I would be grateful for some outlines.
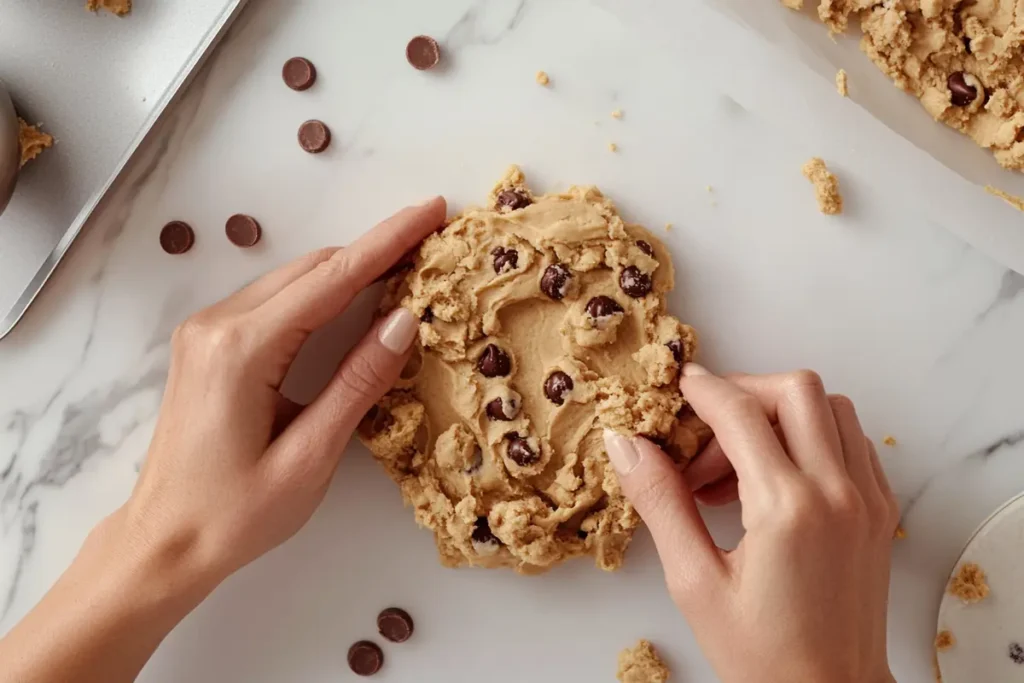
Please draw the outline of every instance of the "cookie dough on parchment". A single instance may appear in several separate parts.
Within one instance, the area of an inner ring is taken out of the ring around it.
[[[603,447],[603,429],[651,436],[681,463],[694,455],[710,437],[709,429],[689,412],[677,387],[678,368],[696,352],[695,332],[665,312],[664,296],[674,285],[674,269],[666,248],[644,228],[623,222],[610,201],[594,187],[574,187],[562,194],[533,196],[518,168],[512,167],[492,192],[488,207],[469,209],[423,243],[411,272],[390,282],[383,309],[402,305],[421,317],[419,341],[402,379],[361,424],[360,434],[397,483],[420,524],[433,530],[443,564],[514,568],[527,574],[542,571],[568,558],[590,554],[602,569],[617,569],[640,518],[622,494]]]
[[[87,0],[86,10],[95,12],[101,9],[104,9],[116,15],[121,16],[129,14],[132,8],[132,0]]]
[[[670,671],[649,641],[641,639],[634,648],[628,648],[619,653],[617,679],[623,683],[666,683],[670,677]]]

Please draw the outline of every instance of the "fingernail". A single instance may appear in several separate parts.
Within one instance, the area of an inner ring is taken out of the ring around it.
[[[634,470],[640,461],[640,455],[632,440],[609,429],[605,429],[604,438],[607,454],[614,468],[621,474],[628,474]]]
[[[399,308],[392,312],[381,326],[378,333],[378,337],[381,344],[394,353],[401,354],[407,350],[417,335],[419,323],[414,314],[407,309]]]
[[[683,365],[682,372],[685,377],[705,376],[713,373],[697,363],[690,362]]]
[[[429,198],[418,203],[414,205],[417,208],[421,208],[426,206],[432,203],[437,200],[438,196],[433,196]]]

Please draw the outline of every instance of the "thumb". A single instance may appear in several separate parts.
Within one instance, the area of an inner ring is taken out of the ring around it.
[[[617,472],[623,493],[637,510],[651,531],[673,596],[677,602],[683,602],[710,578],[724,574],[725,568],[719,551],[698,511],[688,486],[673,462],[659,447],[642,437],[630,438],[606,429],[604,434],[605,444],[609,459]]]

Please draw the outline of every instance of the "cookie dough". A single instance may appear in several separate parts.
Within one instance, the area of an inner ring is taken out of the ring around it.
[[[124,16],[131,12],[132,6],[132,0],[87,0],[87,9],[94,12],[99,10],[104,9],[118,16]]]
[[[802,167],[802,173],[814,186],[818,206],[821,213],[828,215],[836,215],[841,213],[843,208],[843,199],[839,190],[838,180],[835,175],[830,172],[822,159],[816,157],[811,159]]]
[[[623,650],[618,656],[618,666],[617,679],[623,683],[664,683],[669,680],[670,672],[650,642],[641,639],[636,647]]]
[[[1024,199],[1006,192],[990,185],[986,185],[984,189],[989,194],[999,198],[1017,210],[1024,212]]]
[[[848,73],[843,69],[838,69],[835,80],[837,92],[843,97],[849,97]]]
[[[962,565],[956,575],[952,578],[948,587],[949,594],[959,598],[965,604],[977,603],[988,597],[990,590],[987,582],[985,573],[977,563],[966,562]]]
[[[834,33],[843,32],[851,21],[859,22],[863,33],[861,48],[900,88],[916,97],[934,118],[970,136],[978,145],[991,150],[1000,164],[1007,168],[1018,170],[1024,169],[1024,62],[1021,58],[1021,45],[1024,40],[1024,6],[1017,0],[988,0],[965,2],[946,0],[819,0],[818,15]]]
[[[594,187],[573,187],[563,194],[533,195],[518,168],[512,167],[491,193],[487,208],[470,208],[424,242],[411,271],[390,281],[382,309],[402,305],[421,318],[418,343],[399,383],[362,422],[360,435],[397,483],[420,524],[434,531],[442,563],[448,566],[510,567],[524,573],[540,572],[568,558],[590,554],[601,569],[617,569],[640,518],[622,494],[602,444],[604,428],[655,438],[680,464],[691,457],[711,438],[708,428],[689,411],[676,385],[680,365],[693,357],[697,345],[693,329],[666,313],[664,297],[675,284],[670,253],[648,230],[623,222],[612,203]]]
[[[24,167],[25,164],[39,156],[44,150],[49,148],[53,145],[54,141],[52,136],[42,131],[36,126],[31,125],[19,117],[19,139],[21,152],[20,167]]]
[[[943,652],[948,650],[955,646],[956,640],[952,632],[947,629],[944,629],[937,634],[934,644],[935,648],[938,652]]]

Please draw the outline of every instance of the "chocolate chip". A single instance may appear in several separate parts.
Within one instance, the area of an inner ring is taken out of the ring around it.
[[[406,611],[395,607],[391,607],[382,611],[377,618],[377,624],[380,635],[391,642],[400,643],[407,641],[413,633],[414,625],[412,618]]]
[[[259,224],[253,217],[242,214],[234,214],[226,221],[225,232],[230,242],[238,247],[245,248],[251,247],[258,243],[261,237],[261,228]]]
[[[505,436],[508,442],[507,451],[507,455],[513,462],[522,467],[525,467],[533,464],[539,460],[539,456],[530,446],[527,440],[515,433],[511,433]]]
[[[562,300],[568,292],[568,287],[572,278],[572,274],[569,268],[562,264],[553,264],[546,268],[541,278],[540,287],[543,293],[553,300]]]
[[[304,91],[310,88],[315,82],[317,77],[317,73],[314,65],[307,59],[300,57],[295,57],[286,61],[282,70],[282,76],[284,81],[288,87],[296,91]]]
[[[331,134],[329,129],[323,122],[316,120],[310,120],[303,123],[300,127],[298,134],[298,141],[303,150],[309,153],[314,154],[323,152],[329,145],[331,141]]]
[[[652,246],[649,242],[642,240],[636,241],[636,246],[647,255],[654,258],[655,254]]]
[[[527,194],[519,190],[504,190],[497,195],[497,204],[496,208],[500,210],[503,208],[512,211],[524,208],[533,203]]]
[[[562,371],[554,371],[546,380],[544,384],[544,392],[546,397],[552,402],[557,405],[563,405],[567,394],[574,388],[574,383],[571,377],[566,373]]]
[[[488,517],[481,516],[476,519],[473,532],[471,534],[471,540],[475,543],[500,545],[500,541],[492,532],[489,526]]]
[[[488,343],[478,360],[477,366],[480,372],[486,377],[490,378],[507,376],[511,371],[511,362],[507,353],[496,345]]]
[[[511,421],[518,413],[518,406],[514,401],[500,397],[498,397],[489,402],[486,406],[485,411],[489,418],[500,421]]]
[[[1024,648],[1018,642],[1014,642],[1009,645],[1008,652],[1010,658],[1015,664],[1024,665]]]
[[[420,35],[411,39],[407,45],[406,52],[406,56],[409,63],[418,70],[426,70],[434,67],[439,63],[441,54],[440,47],[436,40],[428,36]]]
[[[951,94],[951,103],[955,106],[963,107],[969,105],[974,102],[978,95],[977,88],[967,83],[965,72],[954,72],[947,78],[947,84]]]
[[[596,319],[610,316],[624,312],[623,308],[613,299],[607,296],[600,295],[590,299],[586,305],[585,310],[590,317]]]
[[[577,538],[581,540],[586,540],[588,536],[587,532],[581,529],[580,529],[576,531]]]
[[[424,309],[423,313],[420,318],[421,322],[428,323],[432,323],[434,319],[434,315],[431,308],[429,306]]]
[[[666,345],[670,350],[674,358],[677,363],[682,363],[683,361],[684,350],[682,341],[677,339],[669,342]]]
[[[389,410],[374,405],[367,414],[367,418],[370,422],[370,430],[373,435],[378,434],[390,428],[394,423],[394,419]]]
[[[647,295],[652,290],[652,282],[651,278],[648,274],[644,273],[636,266],[629,266],[624,269],[620,275],[619,282],[620,286],[624,293],[634,298],[641,298]]]
[[[483,463],[483,452],[479,445],[475,445],[474,448],[472,459],[468,467],[464,470],[466,474],[473,474],[481,468]]]
[[[518,265],[518,252],[513,249],[506,249],[500,246],[491,251],[493,258],[493,267],[496,274],[500,274],[507,271],[516,269]]]
[[[194,243],[195,237],[193,229],[188,224],[181,221],[173,221],[166,224],[162,229],[159,236],[159,240],[161,247],[167,254],[177,255],[183,254],[190,250]]]
[[[382,650],[374,643],[370,641],[359,641],[351,646],[348,652],[348,664],[353,672],[361,676],[371,676],[379,671],[383,665],[384,657]]]

